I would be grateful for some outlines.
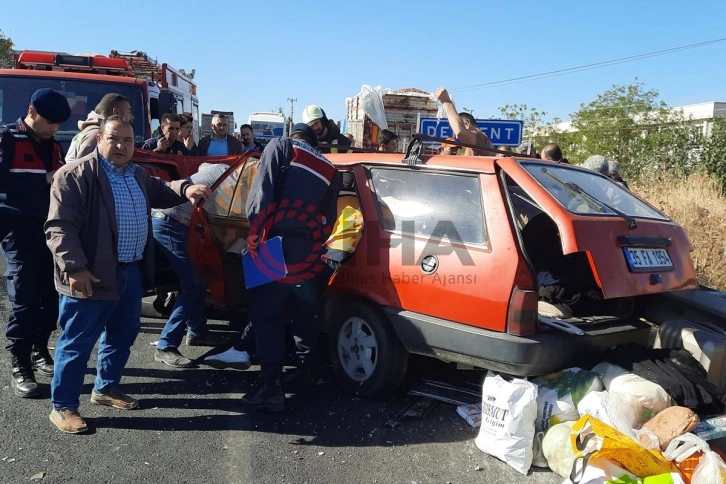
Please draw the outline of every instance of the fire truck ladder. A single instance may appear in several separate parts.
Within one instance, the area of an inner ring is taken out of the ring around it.
[[[125,53],[112,50],[109,57],[126,59],[130,64],[135,77],[143,79],[147,81],[152,81],[160,84],[162,80],[162,69],[160,64],[156,60],[152,59],[144,52],[134,50],[129,53]]]

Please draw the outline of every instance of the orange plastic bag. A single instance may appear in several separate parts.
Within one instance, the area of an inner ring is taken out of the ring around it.
[[[586,414],[575,423],[571,435],[571,442],[575,451],[580,453],[578,457],[586,461],[595,456],[616,462],[624,469],[641,478],[674,472],[679,473],[679,469],[671,462],[666,459],[657,449],[647,449],[631,438],[594,417]]]

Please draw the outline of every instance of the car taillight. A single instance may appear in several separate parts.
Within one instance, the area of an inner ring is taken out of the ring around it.
[[[537,314],[538,292],[515,287],[512,292],[509,302],[507,320],[507,332],[510,334],[520,336],[530,335],[536,333],[537,327]]]

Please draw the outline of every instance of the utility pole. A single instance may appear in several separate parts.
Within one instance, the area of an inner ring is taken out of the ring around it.
[[[292,131],[293,122],[294,116],[294,103],[298,101],[296,100],[298,99],[290,97],[286,100],[290,102],[291,106],[290,116],[289,123],[288,133]]]
[[[462,110],[472,115],[473,116],[474,109],[469,109],[465,107],[462,107]]]

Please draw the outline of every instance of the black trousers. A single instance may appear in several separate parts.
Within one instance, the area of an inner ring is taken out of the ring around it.
[[[7,260],[7,269],[6,273],[8,297],[11,305],[6,330],[6,349],[18,353],[29,352],[33,344],[46,345],[50,334],[57,328],[58,312],[58,295],[54,287],[52,254],[46,245],[43,227],[44,220],[29,217],[19,218],[12,217],[0,221],[0,233],[2,249]]]

